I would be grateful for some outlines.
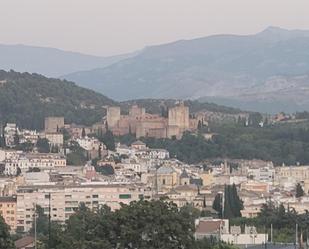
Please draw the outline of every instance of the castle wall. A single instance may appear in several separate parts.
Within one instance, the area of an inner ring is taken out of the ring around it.
[[[140,118],[144,116],[145,116],[145,108],[141,108],[136,105],[134,105],[130,108],[129,113],[129,117],[133,119]]]
[[[168,118],[165,118],[159,115],[149,114],[145,112],[145,108],[141,108],[136,105],[132,106],[129,111],[129,115],[120,115],[120,107],[107,107],[107,115],[106,119],[108,124],[109,129],[113,132],[113,134],[118,136],[123,135],[130,133],[135,134],[137,138],[144,137],[167,138],[165,137],[171,138],[175,136],[178,139],[180,139],[184,131],[191,129],[194,130],[197,126],[198,122],[189,118],[189,108],[182,104],[180,105],[169,109]]]
[[[60,129],[64,128],[64,117],[46,117],[45,120],[45,132],[48,133],[54,133],[59,132]]]
[[[184,130],[189,129],[190,125],[189,120],[189,107],[185,106],[182,104],[180,105],[169,109],[168,116],[168,125],[171,126],[178,126],[180,130]]]
[[[165,138],[166,136],[166,129],[167,123],[166,119],[157,115],[152,115],[148,114],[145,118],[138,120],[136,126],[136,136],[137,138],[142,137],[152,136],[158,138]]]
[[[110,106],[112,107],[107,107],[107,117],[106,115],[107,119],[106,118],[107,122],[109,128],[113,128],[117,126],[120,119],[120,107],[116,106]]]

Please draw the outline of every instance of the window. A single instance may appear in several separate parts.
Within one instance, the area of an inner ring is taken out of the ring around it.
[[[92,195],[92,198],[98,198],[98,195]]]
[[[166,184],[166,180],[164,178],[162,181],[163,186],[164,185]]]
[[[72,211],[72,208],[68,207],[67,208],[66,206],[65,211],[69,212],[67,211]]]
[[[131,194],[119,194],[119,199],[131,199]]]

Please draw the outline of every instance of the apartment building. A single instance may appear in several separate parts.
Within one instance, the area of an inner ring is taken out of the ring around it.
[[[296,180],[297,181],[303,181],[307,179],[309,179],[309,166],[284,166],[282,167],[277,167],[276,170],[276,175],[279,179],[286,178],[292,178]]]
[[[59,154],[39,153],[22,153],[24,154],[20,154],[18,157],[10,158],[5,160],[5,167],[4,174],[7,175],[16,175],[18,171],[18,167],[21,171],[26,171],[30,168],[50,169],[58,167],[65,167],[66,165],[66,161],[65,157]]]
[[[16,197],[0,197],[0,216],[2,216],[7,225],[9,225],[11,230],[15,230],[16,228]]]
[[[44,210],[45,214],[49,214],[50,210],[51,220],[65,222],[78,208],[80,203],[85,203],[86,206],[94,211],[98,209],[103,205],[107,205],[113,210],[120,208],[120,203],[128,204],[132,201],[136,201],[142,198],[151,198],[151,192],[145,189],[144,185],[122,184],[99,184],[83,183],[85,184],[57,185],[44,185],[20,186],[17,190],[17,229],[21,231],[28,231],[32,226],[34,210],[35,205],[40,205]]]

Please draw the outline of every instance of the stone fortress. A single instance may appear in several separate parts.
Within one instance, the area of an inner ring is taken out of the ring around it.
[[[182,102],[176,106],[169,109],[167,118],[157,114],[152,114],[146,113],[145,108],[140,107],[136,105],[131,106],[130,110],[128,115],[121,115],[120,107],[114,106],[107,107],[107,114],[104,121],[109,130],[115,135],[135,134],[137,138],[143,137],[166,138],[173,138],[180,139],[184,131],[196,131],[198,124],[198,120],[194,118],[190,118],[189,111],[189,107],[185,106]]]

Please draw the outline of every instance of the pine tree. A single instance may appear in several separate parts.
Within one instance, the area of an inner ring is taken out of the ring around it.
[[[224,197],[225,195],[224,204],[224,212],[223,216],[225,216],[222,218],[229,218],[227,219],[234,218],[233,209],[232,211],[231,202],[232,202],[231,199],[231,189],[229,185],[227,186],[225,186],[225,192]]]
[[[212,208],[218,212],[220,219],[222,216],[222,201],[221,194],[218,193],[215,197],[212,207]]]
[[[200,119],[198,122],[198,130],[201,130],[202,128],[202,123]]]
[[[303,196],[304,195],[304,191],[300,183],[297,183],[296,188],[296,197],[298,198]]]
[[[241,217],[241,212],[240,212],[243,208],[243,204],[241,200],[238,195],[237,191],[236,186],[234,183],[233,185],[229,185],[225,186],[225,192],[224,211],[224,218],[230,218]]]
[[[98,158],[101,159],[102,159],[102,144],[100,144],[98,151]]]
[[[20,141],[19,134],[18,136],[17,128],[15,129],[14,140],[14,144],[15,146],[19,145]]]

